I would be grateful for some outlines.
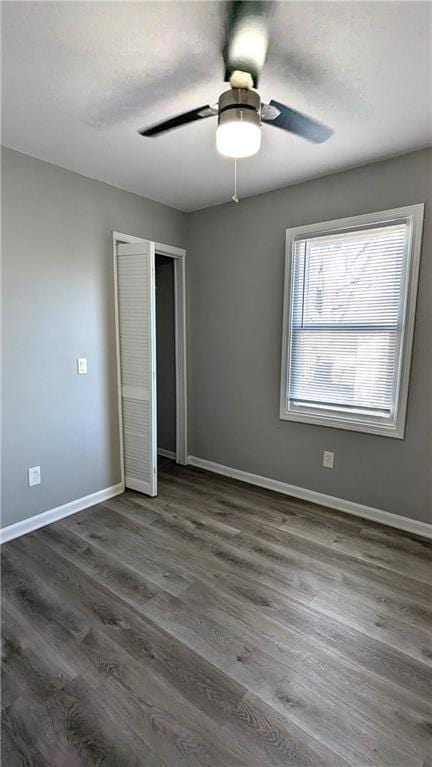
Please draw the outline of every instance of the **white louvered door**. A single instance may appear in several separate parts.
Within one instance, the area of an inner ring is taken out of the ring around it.
[[[122,425],[125,487],[153,496],[157,494],[156,379],[155,274],[155,246],[153,242],[143,240],[138,243],[117,246],[117,279]]]

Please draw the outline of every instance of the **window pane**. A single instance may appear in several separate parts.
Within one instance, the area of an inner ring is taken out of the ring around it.
[[[392,408],[393,386],[393,374],[396,356],[397,332],[392,330],[368,331],[346,330],[325,330],[301,330],[293,332],[291,375],[289,384],[290,400],[294,402],[303,402],[322,404],[338,404],[346,407],[381,411],[381,415],[390,415]]]
[[[404,264],[406,223],[359,231],[319,237],[298,241],[295,248],[294,265],[294,307],[293,319],[296,325],[305,327],[309,325],[346,325],[356,324],[396,326],[398,320],[400,296]]]
[[[400,336],[399,328],[406,254],[407,223],[403,222],[336,234],[301,239],[295,242],[293,258],[293,287],[291,313],[290,366],[288,381],[288,398],[293,406],[327,407],[366,411],[387,418],[393,415],[395,385],[398,363]]]

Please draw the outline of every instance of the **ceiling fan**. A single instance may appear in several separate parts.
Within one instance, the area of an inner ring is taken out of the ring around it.
[[[322,143],[332,135],[333,131],[321,123],[275,100],[271,100],[269,104],[262,103],[257,89],[259,78],[265,63],[269,39],[269,13],[272,3],[265,0],[237,0],[229,4],[225,34],[225,40],[222,53],[225,67],[225,81],[230,83],[230,89],[222,93],[216,106],[205,105],[138,131],[143,137],[153,137],[195,121],[218,115],[216,142],[218,150],[225,156],[236,158],[248,157],[256,153],[260,148],[262,123],[272,125],[316,143]]]

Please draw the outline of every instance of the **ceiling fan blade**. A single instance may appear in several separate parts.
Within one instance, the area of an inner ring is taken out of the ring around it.
[[[273,2],[257,0],[236,0],[229,5],[226,25],[225,38],[223,49],[223,56],[225,68],[225,81],[230,81],[231,76],[234,71],[248,72],[251,76],[256,89],[266,57],[269,37],[268,30],[268,20]]]
[[[152,137],[182,126],[195,121],[216,115],[218,111],[216,108],[206,105],[179,115],[177,116],[144,129],[138,131],[139,134],[145,137]]]
[[[264,122],[295,134],[315,143],[322,143],[332,136],[334,131],[323,124],[277,101],[271,100],[269,105],[263,105],[262,114],[262,120]]]

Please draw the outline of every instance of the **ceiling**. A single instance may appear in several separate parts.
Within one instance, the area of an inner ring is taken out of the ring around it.
[[[2,144],[82,174],[187,211],[227,201],[233,193],[233,161],[219,156],[215,147],[216,118],[210,118],[154,139],[139,137],[136,129],[203,104],[214,104],[225,86],[220,55],[224,5],[220,2],[3,2],[2,48],[3,76]],[[265,124],[261,150],[256,156],[239,162],[239,196],[248,196],[432,144],[432,4],[424,2],[276,2],[272,19],[271,46],[259,89],[264,102],[275,98],[332,126],[336,134],[324,145],[314,145]]]

